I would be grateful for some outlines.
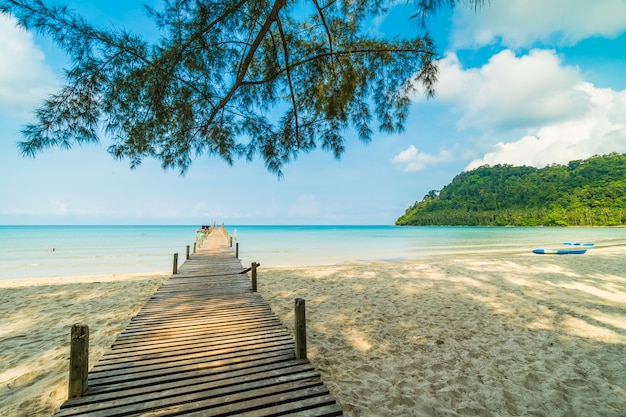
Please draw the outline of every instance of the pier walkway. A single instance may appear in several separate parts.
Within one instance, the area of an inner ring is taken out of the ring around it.
[[[215,229],[199,249],[156,292],[115,341],[111,348],[88,373],[88,390],[81,397],[66,401],[55,415],[60,417],[71,416],[209,416],[243,415],[248,416],[331,416],[342,415],[341,409],[322,382],[319,374],[307,359],[296,359],[293,338],[259,294],[252,292],[250,279],[231,248],[225,235],[220,229]]]

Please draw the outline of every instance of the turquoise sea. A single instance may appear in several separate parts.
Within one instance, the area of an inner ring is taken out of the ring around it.
[[[239,246],[240,257],[244,266],[254,261],[266,266],[328,264],[356,261],[383,261],[413,259],[442,254],[462,254],[470,252],[487,252],[529,253],[535,248],[560,248],[565,241],[594,242],[597,250],[609,246],[626,246],[626,228],[520,228],[498,227],[406,227],[384,226],[226,226],[229,232]],[[170,272],[173,253],[179,253],[180,260],[184,259],[187,244],[193,247],[197,225],[189,226],[0,226],[0,279],[17,279],[33,277],[55,277],[146,272]]]

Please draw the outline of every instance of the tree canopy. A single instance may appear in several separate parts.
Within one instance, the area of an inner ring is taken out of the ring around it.
[[[371,141],[374,120],[382,132],[402,131],[409,109],[411,96],[420,84],[428,96],[433,96],[437,77],[437,50],[427,31],[428,18],[438,9],[464,2],[479,8],[483,0],[407,0],[416,21],[414,37],[388,38],[368,29],[373,20],[385,14],[394,0],[165,0],[159,10],[144,6],[159,32],[160,40],[151,43],[139,34],[113,28],[99,28],[66,7],[51,5],[41,0],[0,0],[0,11],[15,16],[23,27],[51,37],[69,56],[72,66],[65,71],[66,83],[37,110],[35,122],[24,127],[25,140],[18,145],[23,155],[32,156],[49,147],[71,148],[75,144],[100,142],[102,134],[110,139],[109,153],[120,159],[129,158],[131,167],[137,167],[146,156],[158,159],[164,168],[176,168],[185,173],[195,157],[216,154],[230,163],[241,156],[250,159],[260,156],[269,170],[280,175],[282,166],[300,153],[320,147],[339,157],[344,150],[346,131],[354,129],[363,142]]]
[[[613,226],[626,224],[626,154],[613,153],[605,156],[595,156],[586,160],[574,160],[565,165],[551,165],[541,169],[525,166],[498,165],[481,167],[458,175],[440,191],[432,190],[423,199],[412,206],[395,223],[399,225],[469,225],[502,226],[506,225],[525,226]]]

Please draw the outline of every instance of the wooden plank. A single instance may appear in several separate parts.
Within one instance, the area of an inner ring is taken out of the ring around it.
[[[233,323],[228,326],[221,329],[214,326],[208,326],[204,328],[198,325],[188,326],[183,329],[178,330],[178,333],[174,333],[177,329],[173,328],[160,329],[158,332],[150,333],[135,333],[131,336],[118,341],[113,345],[114,349],[122,349],[128,346],[132,347],[137,345],[137,347],[157,344],[169,341],[179,341],[183,342],[191,338],[211,337],[215,337],[221,334],[225,335],[253,331],[257,329],[263,330],[280,329],[285,329],[273,320],[260,318],[251,321],[247,323],[243,322]]]
[[[107,358],[109,355],[122,354],[125,350],[134,349],[148,349],[151,347],[168,344],[175,345],[182,345],[190,341],[204,339],[213,339],[222,336],[226,337],[231,334],[237,334],[246,332],[251,333],[267,332],[285,330],[282,328],[277,328],[276,324],[272,321],[269,320],[255,321],[220,333],[219,329],[211,329],[195,328],[175,335],[169,334],[165,334],[160,337],[142,337],[138,336],[129,338],[113,343],[111,352],[104,355],[103,358]]]
[[[278,404],[273,406],[255,410],[245,411],[245,417],[266,417],[281,416],[304,417],[330,417],[343,415],[341,407],[328,396],[317,396],[298,401],[295,405],[293,402],[282,404]],[[189,416],[199,416],[204,415],[201,413],[194,413],[185,415]]]
[[[88,385],[94,385],[112,383],[123,380],[140,379],[157,375],[170,374],[202,366],[209,367],[212,362],[231,359],[243,360],[249,357],[256,358],[265,354],[272,354],[279,351],[285,351],[285,344],[277,342],[273,344],[259,345],[254,348],[249,347],[245,350],[237,349],[233,349],[228,352],[212,353],[209,355],[196,354],[185,357],[180,357],[175,360],[170,357],[170,361],[144,366],[134,366],[121,369],[109,370],[100,372],[94,371],[89,374]]]
[[[113,385],[107,385],[93,386],[88,389],[89,396],[105,393],[125,391],[147,387],[152,387],[151,391],[158,391],[159,387],[166,386],[183,381],[187,384],[191,384],[196,381],[206,377],[214,377],[218,378],[229,373],[239,371],[253,373],[260,367],[276,365],[282,367],[290,366],[294,358],[292,352],[284,350],[276,352],[274,355],[264,355],[254,358],[249,358],[245,359],[239,358],[217,361],[206,367],[199,366],[195,367],[190,367],[175,374],[167,374],[145,378],[140,380],[135,380],[123,381]],[[84,396],[79,400],[83,401],[89,398]]]
[[[163,352],[192,349],[196,347],[215,345],[222,343],[236,343],[240,341],[262,340],[269,335],[280,335],[284,333],[284,329],[271,329],[248,330],[247,332],[228,333],[215,335],[196,337],[189,337],[184,340],[176,339],[176,341],[158,342],[149,345],[131,344],[110,351],[100,358],[98,365],[127,360],[133,360],[134,357],[139,356],[146,357],[152,354],[159,354]]]
[[[173,389],[162,390],[158,392],[158,396],[135,395],[127,397],[122,401],[114,399],[74,407],[59,415],[64,416],[69,416],[88,412],[92,415],[96,412],[102,412],[104,416],[122,415],[140,412],[154,409],[174,406],[180,404],[217,399],[221,402],[228,401],[224,398],[242,393],[256,390],[277,388],[284,390],[291,384],[304,384],[308,386],[320,384],[319,373],[313,370],[304,370],[304,371],[288,374],[284,374],[280,372],[267,373],[244,381],[240,378],[235,378],[231,380],[223,380],[218,383],[212,382],[190,385]]]
[[[295,391],[293,384],[277,385],[262,389],[234,394],[226,397],[211,399],[199,399],[189,403],[180,404],[160,409],[153,410],[148,413],[144,413],[140,415],[155,417],[194,412],[198,415],[223,416],[242,414],[248,415],[257,410],[265,408],[269,412],[278,406],[290,403],[290,409],[301,408],[301,404],[307,400],[328,395],[328,389],[316,382],[302,383]],[[325,401],[332,402],[332,398],[324,397]]]
[[[96,403],[114,399],[158,393],[169,390],[182,389],[186,390],[190,387],[196,387],[202,384],[211,384],[211,386],[224,385],[237,378],[247,381],[264,378],[277,374],[285,375],[307,371],[315,371],[314,367],[310,364],[283,357],[278,357],[272,360],[264,360],[222,367],[219,373],[211,372],[195,372],[187,378],[181,379],[164,381],[158,384],[145,385],[137,387],[129,384],[116,386],[116,390],[98,391],[92,390],[89,396],[76,399],[71,403],[74,405]]]
[[[166,320],[159,322],[154,322],[137,326],[135,325],[130,325],[127,333],[122,340],[139,336],[145,333],[156,335],[160,333],[170,333],[172,328],[176,328],[183,332],[189,330],[200,328],[211,329],[232,327],[235,328],[245,326],[251,321],[259,323],[270,321],[275,322],[272,312],[267,311],[263,311],[253,316],[249,312],[243,311],[235,317],[233,315],[238,312],[233,311],[229,314],[217,316],[214,318],[201,315],[185,315],[180,318],[180,322],[178,326],[170,321]]]
[[[185,361],[207,358],[207,353],[210,352],[211,356],[216,355],[226,355],[232,352],[237,352],[243,350],[265,349],[272,346],[283,346],[289,343],[289,336],[281,335],[281,336],[269,339],[255,340],[238,343],[214,346],[202,346],[185,349],[180,349],[172,351],[160,351],[147,355],[137,355],[126,358],[122,361],[114,361],[107,363],[99,363],[92,368],[91,373],[95,375],[100,372],[105,372],[111,370],[120,370],[126,373],[126,368],[132,368],[138,371],[153,365],[159,365],[165,363],[175,364]]]

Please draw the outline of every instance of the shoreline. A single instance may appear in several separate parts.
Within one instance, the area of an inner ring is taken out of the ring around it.
[[[95,275],[88,275],[40,277],[9,279],[0,279],[0,289],[7,288],[16,288],[34,286],[48,286],[55,285],[76,284],[97,283],[142,280],[147,279],[147,277],[168,277],[172,274],[168,272],[138,272],[136,273],[119,273]]]
[[[478,253],[436,256],[406,260],[351,262],[325,265],[260,267],[258,279],[259,291],[286,326],[293,331],[293,299],[306,299],[309,359],[322,374],[322,378],[349,417],[400,415],[501,416],[532,415],[552,417],[569,415],[616,416],[626,408],[626,247],[593,249],[584,255],[535,255],[531,253]],[[90,326],[90,364],[94,364],[169,274],[133,274],[0,280],[0,415],[52,415],[66,398],[70,326],[77,321]]]

